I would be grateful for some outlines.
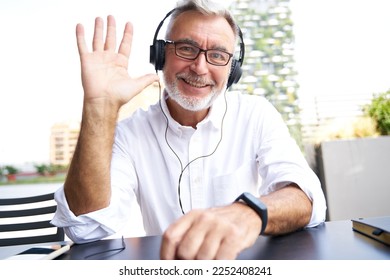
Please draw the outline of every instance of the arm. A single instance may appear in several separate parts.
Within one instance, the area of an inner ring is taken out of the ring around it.
[[[89,52],[85,42],[83,26],[79,24],[76,29],[77,43],[81,63],[82,83],[84,91],[83,109],[80,133],[78,142],[64,186],[65,195],[70,209],[76,216],[104,208],[109,205],[111,193],[110,180],[110,165],[112,149],[118,112],[121,106],[129,101],[147,86],[158,80],[158,76],[154,74],[145,75],[136,79],[130,78],[127,71],[129,55],[130,56],[133,31],[130,23],[126,24],[122,40],[119,46],[118,52],[116,52],[116,31],[115,20],[111,15],[107,17],[107,33],[104,41],[103,36],[103,21],[100,17],[96,19],[93,40],[93,51]]]
[[[196,210],[189,213],[170,226],[164,234],[161,250],[161,259],[234,259],[243,250],[253,245],[259,235],[262,221],[255,211],[246,205],[238,202],[228,206],[203,210]],[[301,189],[295,185],[292,184],[260,198],[268,209],[268,223],[264,233],[273,235],[284,234],[302,228],[307,225],[310,220],[312,209],[311,201]]]
[[[272,235],[279,235],[289,233],[304,228],[309,223],[312,213],[312,203],[305,193],[295,184],[291,184],[287,186],[260,198],[266,204],[268,211],[268,222],[265,230],[265,234]]]

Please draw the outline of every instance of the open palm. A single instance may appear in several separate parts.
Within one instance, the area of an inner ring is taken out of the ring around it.
[[[89,53],[85,40],[83,25],[78,24],[76,29],[77,43],[81,62],[82,78],[82,82],[84,89],[84,102],[109,102],[114,105],[120,106],[126,103],[150,84],[158,80],[157,74],[149,74],[136,78],[131,78],[128,74],[128,63],[133,35],[133,29],[131,23],[126,24],[122,40],[119,47],[118,52],[116,52],[116,26],[114,16],[108,16],[107,21],[107,34],[104,42],[103,33],[103,20],[96,17],[92,48],[93,46],[93,51]]]

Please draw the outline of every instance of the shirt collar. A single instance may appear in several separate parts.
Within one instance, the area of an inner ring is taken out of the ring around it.
[[[200,124],[204,124],[210,122],[213,126],[215,128],[219,130],[222,126],[222,122],[226,109],[227,104],[225,101],[225,96],[226,92],[221,92],[214,102],[211,107],[207,116],[206,117]]]

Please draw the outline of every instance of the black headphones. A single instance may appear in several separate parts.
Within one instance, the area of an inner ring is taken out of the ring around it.
[[[157,40],[158,34],[164,22],[176,9],[174,9],[167,13],[167,14],[164,18],[159,24],[157,28],[154,36],[153,43],[150,47],[150,63],[154,65],[156,71],[162,70],[165,62],[165,48],[166,42],[163,40]],[[240,52],[239,59],[232,59],[231,69],[228,80],[227,85],[228,89],[233,83],[237,83],[241,77],[242,73],[241,67],[243,63],[245,51],[245,46],[241,29],[237,25],[240,41]]]

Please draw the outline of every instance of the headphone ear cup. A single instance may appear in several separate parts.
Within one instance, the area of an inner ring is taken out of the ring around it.
[[[229,76],[227,84],[227,88],[229,88],[233,83],[237,83],[241,77],[242,73],[242,70],[239,62],[235,59],[233,59],[232,62],[231,66],[231,70]]]
[[[163,40],[156,40],[153,45],[150,46],[150,63],[154,65],[156,71],[161,70],[162,70],[165,62],[165,41]]]

